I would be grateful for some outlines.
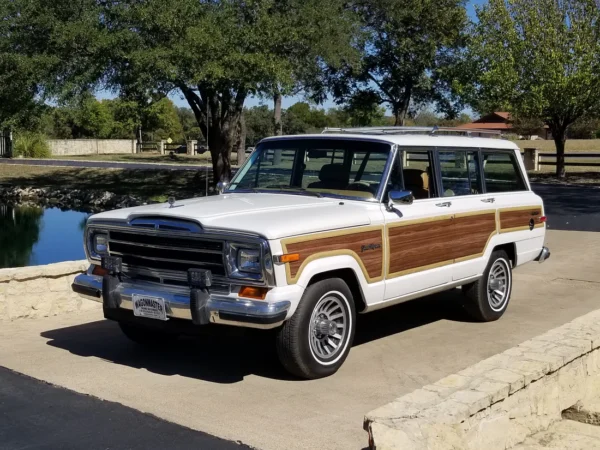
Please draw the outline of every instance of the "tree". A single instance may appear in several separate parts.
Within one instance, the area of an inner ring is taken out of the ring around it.
[[[560,178],[565,177],[564,153],[568,130],[577,121],[597,115],[600,102],[600,9],[595,0],[489,0],[488,4],[477,11],[478,23],[474,25],[465,65],[468,82],[463,82],[462,93],[476,109],[481,109],[481,105],[505,105],[517,116],[537,118],[547,124],[553,136],[557,153],[556,175]]]
[[[330,69],[333,93],[338,103],[353,103],[372,104],[389,106],[395,118],[395,125],[403,125],[410,111],[434,102],[439,110],[453,116],[459,108],[453,104],[448,83],[445,77],[447,68],[453,64],[463,42],[463,31],[467,23],[464,0],[358,0],[351,5],[362,25],[363,36],[358,45],[362,55],[360,64],[346,65],[340,70]]]
[[[332,0],[324,3],[317,0],[226,0],[206,2],[195,0],[136,2],[130,0],[125,2],[109,2],[104,4],[101,16],[111,33],[121,36],[119,44],[112,50],[107,82],[113,87],[139,97],[179,90],[187,101],[208,144],[213,162],[213,182],[231,175],[231,151],[240,144],[241,122],[244,102],[249,95],[272,94],[274,86],[284,92],[286,88],[297,84],[301,78],[298,69],[301,65],[314,67],[322,65],[324,56],[314,51],[334,44],[339,47],[351,37],[344,37],[345,24],[342,0]],[[306,72],[317,70],[306,68]]]
[[[247,132],[246,137],[246,146],[255,146],[258,142],[264,138],[275,134],[272,118],[273,118],[273,110],[271,110],[265,105],[244,109],[244,115],[246,123]]]

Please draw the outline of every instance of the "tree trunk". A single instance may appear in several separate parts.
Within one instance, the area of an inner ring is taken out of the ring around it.
[[[279,91],[276,91],[274,95],[274,131],[276,136],[280,136],[283,134],[282,131],[282,97]]]
[[[565,155],[566,133],[566,129],[563,127],[558,127],[555,129],[551,128],[552,133],[555,144],[556,150],[556,177],[563,180],[566,176],[565,163]]]
[[[213,172],[212,186],[216,185],[220,181],[229,181],[231,177],[231,154],[237,143],[238,133],[238,128],[243,112],[243,105],[248,91],[231,89],[217,92],[209,86],[198,86],[197,91],[185,85],[179,85],[195,116],[198,124],[207,141],[212,160]]]
[[[246,127],[244,114],[242,114],[239,121],[238,125],[237,152],[237,165],[240,166],[245,162],[246,152]]]

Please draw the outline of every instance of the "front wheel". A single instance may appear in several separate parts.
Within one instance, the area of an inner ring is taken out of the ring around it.
[[[293,316],[282,326],[277,335],[277,350],[279,358],[285,368],[291,373],[301,378],[312,379],[325,377],[333,374],[341,367],[349,352],[354,338],[356,315],[352,294],[346,283],[337,277],[316,282],[307,288]]]
[[[501,250],[497,250],[492,253],[487,267],[482,277],[475,282],[462,287],[465,298],[464,306],[466,310],[472,318],[478,321],[485,322],[498,320],[505,312],[510,299],[512,288],[512,271],[510,261],[505,251]]]

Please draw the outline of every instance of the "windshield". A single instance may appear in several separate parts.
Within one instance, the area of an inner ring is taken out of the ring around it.
[[[374,200],[377,196],[391,148],[390,144],[358,140],[324,139],[297,139],[268,141],[260,144],[252,154],[250,159],[236,175],[227,192],[252,191],[267,191],[322,196],[332,196],[351,197],[361,200]]]

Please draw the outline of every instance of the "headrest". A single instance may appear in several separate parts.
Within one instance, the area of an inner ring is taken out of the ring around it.
[[[403,174],[404,176],[405,186],[418,186],[423,189],[427,190],[429,186],[429,176],[425,171],[417,169],[404,169]]]
[[[324,164],[320,170],[319,175],[319,180],[323,182],[333,182],[345,184],[349,184],[350,173],[340,164]]]

